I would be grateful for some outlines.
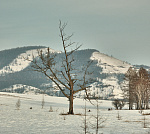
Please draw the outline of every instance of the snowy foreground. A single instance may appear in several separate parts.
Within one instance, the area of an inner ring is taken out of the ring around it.
[[[83,114],[81,115],[59,115],[62,113],[67,113],[68,109],[68,102],[66,98],[44,96],[45,104],[43,110],[41,107],[42,99],[42,95],[22,94],[10,93],[6,93],[0,92],[0,134],[80,134],[84,133],[83,129],[84,123],[84,106],[85,102],[81,99],[74,99],[74,110],[75,114]],[[146,134],[150,133],[150,115],[145,115],[146,123],[146,128],[142,127],[144,126],[143,120],[144,122],[144,116],[139,113],[139,111],[135,110],[131,111],[127,110],[119,110],[119,114],[122,117],[118,120],[117,115],[118,117],[118,111],[114,110],[108,111],[108,108],[113,108],[111,101],[101,101],[100,106],[101,121],[105,120],[103,124],[100,125],[103,128],[99,128],[99,133],[108,134]],[[95,134],[95,128],[92,128],[93,125],[96,125],[96,122],[93,117],[96,113],[96,107],[87,102],[87,111],[90,109],[91,112],[87,112],[87,119],[88,123],[87,126],[89,127],[88,131]],[[19,97],[21,103],[20,110],[17,110],[15,105]],[[150,110],[145,110],[144,113],[150,113]],[[53,112],[48,112],[52,106]]]

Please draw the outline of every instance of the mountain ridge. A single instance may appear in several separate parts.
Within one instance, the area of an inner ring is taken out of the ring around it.
[[[74,64],[75,68],[80,69],[85,65],[86,65],[88,61],[92,60],[93,61],[91,66],[89,70],[94,73],[88,78],[90,78],[91,88],[90,88],[92,96],[98,96],[99,98],[106,99],[112,99],[112,96],[118,98],[116,97],[121,97],[121,93],[122,91],[120,85],[121,82],[123,82],[124,74],[128,69],[132,65],[108,55],[99,52],[98,50],[94,49],[87,49],[83,50],[80,50],[76,51],[73,55],[75,59],[75,63]],[[9,51],[9,55],[13,55],[14,51],[16,50],[18,51],[16,55],[11,58],[8,55],[9,59],[9,60],[4,62],[6,63],[2,66],[1,64],[0,73],[0,80],[1,78],[0,85],[0,91],[9,91],[5,89],[17,87],[15,85],[25,85],[29,87],[33,87],[39,91],[37,92],[44,92],[50,95],[61,96],[63,96],[60,91],[55,91],[49,87],[53,87],[53,83],[50,80],[46,79],[44,75],[40,73],[33,71],[31,71],[30,63],[29,63],[25,65],[26,61],[22,60],[18,60],[18,57],[23,54],[25,56],[29,56],[29,50],[30,52],[34,50],[34,52],[38,49],[46,49],[46,47],[44,46],[28,46],[30,47],[18,48],[11,50],[3,50],[5,51]],[[64,53],[52,49],[50,50],[57,53],[56,59],[55,60],[57,61],[56,68],[60,69],[62,57],[64,56]],[[23,90],[21,86],[20,87],[18,86],[18,89],[13,91],[14,90],[8,90],[11,92],[19,92],[19,87],[21,92],[22,93],[23,93],[27,90]],[[1,54],[5,52],[1,51],[0,51],[1,60],[2,59],[7,59],[7,52],[5,55]],[[84,96],[84,92],[81,92],[75,95],[78,97]],[[32,54],[33,53],[30,53],[30,59]],[[80,77],[81,73],[79,76]]]

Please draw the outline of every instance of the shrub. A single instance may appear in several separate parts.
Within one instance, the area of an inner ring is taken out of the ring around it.
[[[125,102],[122,100],[115,99],[112,103],[112,104],[117,110],[120,109],[120,110],[125,106]]]
[[[19,110],[21,105],[20,99],[20,97],[16,103],[16,107],[18,111]]]

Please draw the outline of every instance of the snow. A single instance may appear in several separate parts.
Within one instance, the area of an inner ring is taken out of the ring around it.
[[[82,126],[83,126],[84,116],[78,115],[60,115],[60,113],[66,113],[68,110],[68,99],[61,97],[44,96],[45,104],[44,108],[42,110],[41,107],[42,95],[24,94],[10,93],[6,93],[0,92],[0,134],[75,134],[84,133]],[[101,117],[105,120],[102,128],[99,128],[99,133],[108,134],[145,134],[150,132],[149,125],[150,115],[145,116],[146,120],[147,128],[143,128],[143,120],[144,116],[140,114],[138,110],[115,110],[112,106],[112,102],[110,101],[101,100],[100,107],[100,113]],[[95,129],[91,128],[89,123],[96,123],[92,115],[96,115],[96,110],[94,106],[87,102],[87,110],[91,109],[91,112],[87,112],[87,124],[91,133],[95,133]],[[74,101],[74,112],[84,114],[84,108],[85,100],[77,98]],[[20,97],[21,105],[20,110],[16,110],[15,105],[17,101]],[[49,112],[50,106],[53,108],[54,112]],[[118,117],[118,111],[122,119],[118,120],[117,115]],[[144,113],[150,113],[150,110],[145,110]],[[112,108],[114,109],[108,112],[108,108]],[[32,107],[32,109],[29,108]]]
[[[33,94],[42,93],[43,91],[42,90],[35,87],[21,84],[17,84],[13,85],[8,88],[5,88],[1,91],[8,92],[13,92],[11,93],[16,92],[17,89],[22,89],[23,91],[23,93],[28,93]]]
[[[91,84],[89,90],[87,91],[91,94],[90,95],[100,98],[105,99],[123,99],[123,91],[122,91],[117,78],[114,76],[110,76],[105,79],[96,79],[99,81],[103,83],[104,84],[99,84],[96,82],[95,82]],[[79,92],[81,93],[77,93],[77,97],[80,98],[80,97],[84,97],[85,92],[83,91]]]
[[[131,65],[127,64],[127,63],[122,61],[106,55],[99,52],[94,52],[91,57],[91,60],[98,60],[98,62],[97,66],[101,66],[103,69],[104,70],[100,73],[125,73]],[[4,67],[0,70],[0,73],[1,75],[7,73],[13,73],[18,72],[24,69],[29,66],[30,62],[30,61],[23,59],[27,57],[30,59],[32,59],[32,56],[36,57],[38,56],[38,52],[37,49],[32,49],[34,50],[29,50],[24,53],[21,54],[8,65]],[[54,52],[58,53],[62,53],[60,51],[56,51],[52,49],[50,49],[50,52],[54,53]],[[43,49],[39,49],[42,50],[44,54],[45,53],[47,49],[48,48],[41,48]]]
[[[38,56],[38,52],[37,49],[33,49],[31,50],[26,51],[26,53],[21,53],[23,54],[18,55],[18,57],[12,61],[9,65],[4,67],[0,70],[0,74],[3,75],[7,74],[8,73],[13,73],[18,72],[24,69],[29,66],[31,62],[25,59],[25,58],[29,57],[27,58],[31,60],[33,57],[33,56],[36,57]],[[50,49],[50,52],[55,53],[55,52],[57,53],[61,53],[60,51],[56,51],[52,49]],[[43,53],[46,53],[47,49],[48,48],[41,48],[43,49],[39,49],[43,51]]]
[[[110,77],[109,77],[106,79],[104,79],[102,80],[105,85],[111,85],[111,89],[113,90],[113,94],[115,97],[116,98],[120,98],[121,100],[123,92],[121,89],[120,85],[118,83],[118,79],[112,76]],[[105,91],[107,89],[106,87]]]
[[[125,74],[131,65],[125,62],[108,55],[98,52],[93,52],[93,53],[90,59],[92,60],[96,60],[98,61],[97,66],[102,68],[102,72],[101,70],[100,75],[103,74],[109,74],[108,77],[102,79],[98,79],[98,81],[103,83],[103,85],[107,86],[103,88],[103,93],[101,89],[99,89],[101,93],[100,93],[103,97],[104,98],[112,99],[110,98],[113,98],[108,96],[111,96],[109,95],[114,96],[114,98],[118,98],[121,99],[122,97],[123,92],[122,91],[120,86],[119,81],[116,75],[119,74],[117,75],[121,74]],[[94,87],[95,89],[95,86]]]
[[[109,74],[114,73],[123,73],[127,72],[127,71],[131,65],[129,65],[129,64],[125,62],[109,56],[101,53],[99,52],[94,52],[91,57],[91,60],[97,60],[98,62],[97,66],[101,66],[103,69],[102,73],[111,73]]]
[[[115,75],[116,74],[121,74],[126,72],[131,65],[127,64],[127,63],[109,56],[96,51],[95,53],[94,51],[90,59],[92,60],[96,60],[98,61],[97,66],[102,68],[102,72],[101,70],[100,75],[103,73],[107,73],[111,75],[113,75],[102,79],[101,78],[97,78],[99,82],[102,82],[105,87],[102,90],[101,86],[102,87],[101,85],[97,86],[96,83],[94,83],[90,86],[93,88],[90,89],[92,93],[93,94],[97,95],[97,93],[100,93],[99,97],[106,99],[106,98],[111,99],[109,96],[115,95],[116,98],[121,98],[121,96],[122,92],[119,84],[118,79]],[[26,51],[26,52],[21,54],[15,59],[7,66],[3,67],[0,71],[0,75],[5,75],[9,73],[13,73],[18,72],[23,70],[30,65],[30,61],[24,59],[24,57],[31,59],[34,54],[34,57],[38,56],[37,48],[32,50]],[[2,90],[9,91],[12,89],[13,85],[9,88],[6,88]],[[56,51],[52,49],[49,50],[53,53],[55,52],[57,53],[61,53],[60,51]],[[47,49],[46,48],[40,49],[45,53]],[[44,83],[41,85],[41,87],[37,87],[42,89],[42,87],[43,85],[44,87]],[[18,87],[22,89],[23,85],[19,86]],[[24,85],[28,88],[26,89],[31,88],[26,85]],[[35,89],[36,91],[40,91],[40,89]],[[56,84],[51,85],[54,87],[55,85]],[[81,94],[75,94],[78,96]],[[45,85],[46,87],[47,83],[45,83]],[[55,89],[56,91],[57,93],[57,89]],[[33,87],[32,89],[34,90]],[[19,84],[18,82],[17,84]],[[84,94],[83,92],[82,94]],[[28,93],[28,90],[27,91]]]

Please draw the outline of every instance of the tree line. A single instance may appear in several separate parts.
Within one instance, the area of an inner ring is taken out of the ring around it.
[[[148,71],[142,67],[138,70],[134,69],[135,68],[130,67],[126,73],[125,75],[126,85],[124,89],[124,94],[127,99],[128,97],[129,105],[129,110],[133,109],[134,107],[134,103],[135,105],[135,109],[149,109],[149,105],[150,89],[150,75]]]

